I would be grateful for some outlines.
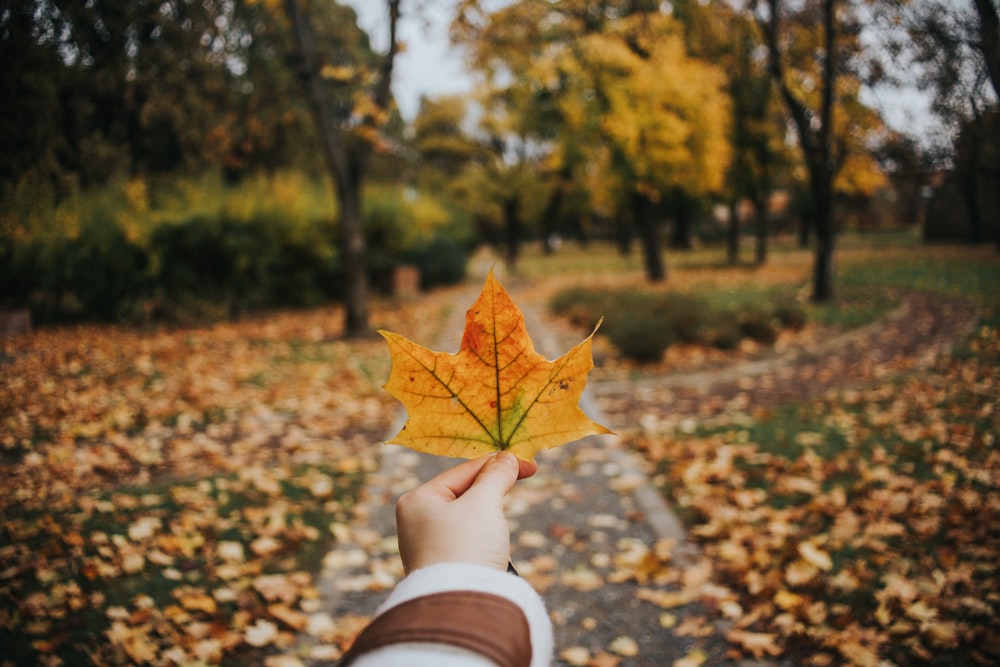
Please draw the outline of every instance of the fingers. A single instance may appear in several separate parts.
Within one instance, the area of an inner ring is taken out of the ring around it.
[[[424,488],[448,499],[454,499],[465,493],[475,481],[483,467],[493,459],[492,454],[476,459],[468,460],[442,472],[432,479],[425,483]]]
[[[534,460],[528,461],[519,458],[517,459],[519,466],[518,475],[517,479],[522,479],[533,476],[537,472],[538,464]]]
[[[483,466],[474,482],[465,495],[501,500],[519,477],[520,467],[517,457],[508,452],[502,452],[489,458]]]
[[[501,495],[508,490],[515,480],[533,476],[539,467],[535,461],[525,461],[508,452],[500,452],[464,462],[446,470],[425,484],[423,489],[445,499],[452,500],[466,493],[473,485],[478,484],[477,479],[483,475],[486,469],[499,463],[504,476],[496,488],[503,488]],[[507,474],[513,474],[515,470],[516,474],[508,484],[504,481]]]

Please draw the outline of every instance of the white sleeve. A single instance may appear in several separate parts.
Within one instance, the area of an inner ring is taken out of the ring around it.
[[[532,667],[549,667],[553,648],[552,626],[542,599],[526,581],[516,575],[484,566],[460,563],[441,563],[412,572],[400,582],[376,612],[380,614],[406,601],[431,594],[456,590],[488,593],[505,598],[516,604],[524,613],[529,625],[532,648]],[[405,665],[416,667],[490,667],[494,663],[479,654],[463,649],[442,644],[420,643],[408,643],[387,646],[360,656],[353,664],[357,667],[383,667]]]

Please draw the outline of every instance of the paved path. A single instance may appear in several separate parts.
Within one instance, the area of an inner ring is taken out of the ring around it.
[[[508,497],[507,514],[511,525],[513,560],[517,568],[544,596],[555,625],[557,656],[566,650],[569,661],[585,654],[619,667],[667,667],[695,650],[702,652],[708,665],[731,664],[721,658],[727,647],[698,600],[710,585],[697,565],[696,553],[686,545],[680,523],[648,483],[639,460],[621,450],[613,436],[597,436],[539,454],[539,473],[518,483]],[[355,520],[329,555],[319,583],[325,609],[335,618],[347,615],[370,616],[401,574],[395,542],[394,507],[397,497],[456,461],[417,453],[385,444],[379,471],[372,476]],[[461,339],[465,313],[478,294],[479,284],[460,296],[435,350],[456,350]],[[538,351],[550,359],[562,354],[532,309],[525,308],[526,325]],[[608,422],[587,392],[580,405],[597,422]],[[674,593],[669,609],[636,596],[641,589],[645,598]],[[388,437],[395,434],[405,418],[403,410]],[[557,658],[553,665],[573,664]],[[607,661],[614,655],[620,662]]]
[[[557,665],[586,664],[603,667],[665,667],[690,654],[708,666],[758,663],[727,660],[723,632],[701,603],[718,592],[695,548],[686,542],[681,524],[649,483],[641,459],[622,450],[614,436],[598,436],[539,454],[539,474],[514,486],[507,503],[515,566],[544,596],[555,625]],[[884,374],[927,361],[974,322],[975,311],[940,299],[908,295],[901,308],[880,323],[816,347],[703,373],[596,387],[591,383],[580,404],[594,420],[612,426],[656,419],[659,426],[694,415],[705,419],[880,379]],[[397,496],[455,462],[384,444],[379,471],[371,477],[354,521],[327,558],[320,580],[323,608],[335,618],[370,616],[402,574],[395,542],[394,507]],[[460,294],[435,350],[457,350],[464,325],[464,313],[478,295],[479,283]],[[540,315],[517,298],[516,289],[510,290],[525,312],[527,328],[539,352],[551,359],[563,353],[570,344],[553,340]],[[402,410],[388,438],[400,428],[406,415]]]
[[[936,357],[950,350],[955,340],[971,331],[978,317],[978,310],[969,302],[921,293],[900,294],[901,305],[881,320],[812,345],[792,349],[763,358],[705,371],[664,376],[640,381],[603,383],[594,387],[599,403],[615,424],[642,424],[661,431],[683,426],[684,421],[693,418],[703,422],[717,418],[730,419],[791,402],[813,399],[828,393],[863,388],[908,371],[928,366]]]

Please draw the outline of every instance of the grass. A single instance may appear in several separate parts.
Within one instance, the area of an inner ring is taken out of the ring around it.
[[[846,289],[888,288],[924,291],[948,296],[975,300],[978,304],[995,307],[1000,305],[1000,257],[994,247],[940,246],[892,246],[884,249],[852,248],[846,251],[844,265],[838,278],[839,284]]]
[[[664,283],[652,285],[645,281],[637,251],[623,258],[611,244],[592,244],[584,248],[570,246],[549,257],[536,250],[526,252],[517,273],[533,281],[552,285],[551,308],[584,329],[605,316],[604,332],[624,355],[646,361],[656,361],[665,347],[677,342],[699,342],[724,348],[734,347],[742,337],[751,337],[766,343],[774,338],[769,326],[800,327],[805,321],[837,332],[860,327],[881,319],[899,305],[899,290],[916,288],[948,290],[958,293],[981,291],[996,277],[986,261],[978,263],[981,273],[954,272],[954,262],[940,261],[928,263],[916,258],[928,252],[909,237],[880,238],[870,246],[863,237],[847,237],[838,257],[843,267],[837,281],[837,298],[831,303],[815,304],[811,300],[812,253],[794,246],[776,245],[766,266],[727,266],[720,248],[706,248],[684,253],[668,253],[669,275]],[[678,334],[677,320],[697,320],[698,335]],[[917,279],[923,266],[937,267],[931,275]],[[629,331],[619,336],[615,326],[628,327]]]

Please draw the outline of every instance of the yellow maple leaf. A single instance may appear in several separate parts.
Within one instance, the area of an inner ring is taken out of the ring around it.
[[[454,457],[470,458],[505,449],[525,460],[532,460],[537,452],[588,436],[612,432],[588,418],[578,405],[589,372],[593,367],[591,344],[593,333],[558,359],[550,362],[536,352],[525,327],[523,314],[491,271],[477,300],[467,312],[465,330],[458,354],[431,351],[393,332],[380,331],[389,344],[393,366],[385,388],[407,408],[408,420],[400,432],[388,442],[403,445],[418,451]]]

